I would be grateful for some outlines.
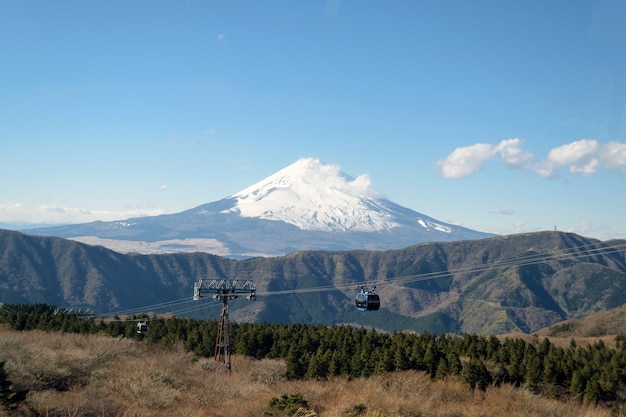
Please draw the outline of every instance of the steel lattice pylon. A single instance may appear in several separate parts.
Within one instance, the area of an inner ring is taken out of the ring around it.
[[[193,299],[196,300],[203,298],[203,293],[212,291],[214,300],[222,299],[222,308],[219,319],[214,356],[214,360],[225,364],[230,372],[231,369],[231,353],[229,329],[228,306],[228,301],[237,298],[239,293],[248,293],[247,299],[252,300],[256,299],[254,282],[248,280],[242,283],[236,280],[211,280],[199,279],[194,285],[194,290]]]

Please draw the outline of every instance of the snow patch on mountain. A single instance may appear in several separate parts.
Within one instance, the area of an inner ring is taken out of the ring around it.
[[[419,220],[418,218],[418,223],[427,230],[433,229],[442,232],[447,233],[451,233],[452,229],[449,227],[441,224],[426,220],[420,218]]]
[[[314,158],[303,158],[261,181],[231,196],[236,202],[232,208],[223,212],[237,213],[243,217],[280,221],[292,224],[303,230],[344,231],[352,231],[367,232],[388,230],[398,226],[390,210],[372,188],[370,176],[363,174],[354,179],[342,173],[337,165],[325,164]]]

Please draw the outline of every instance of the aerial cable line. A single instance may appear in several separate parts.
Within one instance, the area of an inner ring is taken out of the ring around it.
[[[577,253],[536,254],[525,257],[516,258],[508,260],[498,261],[491,263],[455,269],[403,276],[389,278],[375,283],[406,283],[427,280],[449,276],[453,274],[481,272],[493,268],[525,266],[543,263],[551,261],[558,261],[570,259],[575,260],[582,257],[591,256],[594,254],[611,254],[626,251],[626,244],[612,247],[588,249],[587,252]]]
[[[193,306],[188,307],[184,309],[174,312],[178,315],[185,315],[190,313],[199,312],[206,308],[207,306],[208,301],[205,302],[204,303],[202,299],[200,302],[192,300]]]
[[[147,310],[160,309],[160,308],[169,307],[178,304],[186,303],[188,301],[188,297],[183,299],[181,299],[164,302],[151,305],[143,306],[139,307],[120,310],[104,313],[101,315],[126,315],[143,312]]]
[[[481,272],[493,268],[524,266],[543,263],[551,261],[558,261],[570,259],[575,260],[579,258],[601,254],[605,255],[622,252],[626,251],[626,244],[621,244],[599,247],[597,243],[586,245],[582,248],[589,247],[580,252],[580,247],[554,251],[553,253],[536,253],[514,258],[478,265],[425,273],[391,277],[382,280],[370,282],[374,284],[395,283],[399,284],[422,281],[446,277],[456,274]],[[347,288],[354,288],[354,283],[349,284],[331,285],[325,286],[262,292],[257,292],[258,296],[283,295],[330,291]]]
[[[143,306],[122,310],[115,311],[99,314],[99,316],[106,316],[106,317],[118,315],[130,315],[148,312],[154,310],[158,310],[166,308],[170,308],[178,305],[191,304],[190,298],[184,298],[182,299],[174,300],[151,305]]]
[[[561,253],[545,254],[536,254],[500,261],[485,264],[420,274],[409,275],[389,278],[375,283],[408,283],[446,277],[455,274],[481,272],[493,268],[524,266],[543,263],[551,261],[559,261],[569,259],[575,260],[575,259],[601,253],[602,254],[611,254],[626,251],[626,244],[618,245],[601,248],[591,248],[579,253]]]
[[[481,272],[493,268],[498,268],[533,265],[553,261],[560,261],[569,259],[574,260],[584,257],[598,255],[607,255],[626,251],[626,242],[602,247],[602,243],[591,243],[579,247],[564,249],[557,249],[548,252],[534,253],[504,260],[471,266],[424,273],[390,277],[369,282],[374,285],[389,284],[403,284],[447,277],[457,274]],[[168,311],[168,313],[179,314],[185,314],[198,311],[205,307],[204,303],[197,305],[197,301],[192,308],[192,301],[188,298],[176,300],[151,305],[99,314],[98,316],[130,315],[144,313],[148,311],[174,307],[180,305],[190,304],[190,306],[184,307],[176,311]],[[342,284],[272,291],[257,292],[256,296],[290,295],[351,289],[355,288],[355,283]]]

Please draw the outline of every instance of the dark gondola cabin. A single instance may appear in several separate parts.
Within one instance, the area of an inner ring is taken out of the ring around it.
[[[143,334],[141,333],[146,333],[148,329],[148,325],[147,322],[138,322],[137,325],[137,333]]]
[[[375,286],[373,290],[368,290],[367,287],[361,286],[361,291],[357,293],[355,302],[356,304],[357,310],[364,311],[375,311],[379,309],[380,305],[380,299],[378,295],[374,292]]]

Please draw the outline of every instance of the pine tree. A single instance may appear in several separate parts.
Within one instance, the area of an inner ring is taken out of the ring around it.
[[[458,353],[452,350],[449,350],[446,356],[447,370],[449,374],[454,375],[459,375],[462,368]]]
[[[571,394],[576,396],[584,393],[587,382],[586,376],[584,371],[580,369],[576,369],[572,374],[570,386],[569,390]]]
[[[439,361],[439,363],[437,367],[436,372],[434,376],[434,379],[441,380],[445,378],[445,377],[448,373],[448,365],[446,360],[443,356]]]
[[[290,349],[288,353],[286,358],[287,366],[286,374],[287,378],[291,380],[300,379],[304,378],[305,375],[308,368],[309,355],[305,353],[301,347],[297,345],[293,345]]]
[[[472,390],[478,388],[483,391],[491,384],[492,378],[483,362],[479,359],[474,358],[463,364],[463,369],[461,375],[461,379],[465,382],[469,384]]]
[[[583,398],[586,403],[595,404],[599,401],[602,394],[602,390],[599,383],[599,378],[596,374],[587,382],[584,393]]]

